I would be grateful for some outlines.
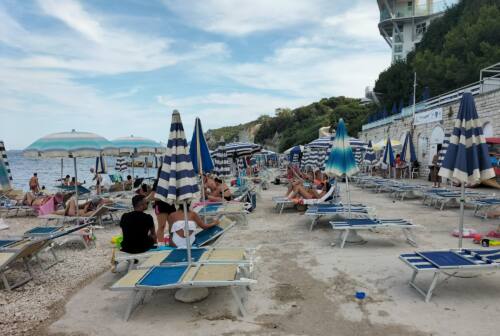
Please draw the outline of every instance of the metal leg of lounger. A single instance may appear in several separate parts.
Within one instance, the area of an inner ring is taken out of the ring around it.
[[[12,288],[9,283],[4,270],[4,272],[1,273],[2,280],[4,285],[4,287],[7,291],[11,291],[12,289]]]
[[[230,289],[232,293],[233,297],[237,304],[241,315],[244,316],[248,313],[247,312],[244,306],[242,301],[242,297],[238,294],[237,289],[233,286],[231,286]]]
[[[423,289],[418,286],[415,281],[417,276],[418,272],[417,270],[414,270],[412,277],[409,283],[409,285],[415,289],[420,294],[425,297],[425,302],[428,303],[432,297],[433,291],[437,283],[439,277],[439,273],[437,270],[433,275],[433,277],[430,285],[428,289],[426,290]]]
[[[144,299],[145,291],[141,290],[133,290],[133,292],[130,296],[129,303],[126,310],[124,319],[126,320],[124,321],[128,321],[132,313],[143,300]]]
[[[281,203],[281,206],[279,214],[281,215],[284,209],[285,205],[285,203]]]
[[[417,244],[415,238],[411,229],[407,228],[403,228],[402,230],[405,236],[407,242],[414,247],[417,247]]]
[[[311,222],[311,224],[309,230],[311,232],[316,224],[320,217],[321,216],[314,216]]]
[[[340,248],[344,248],[349,232],[349,228],[347,228],[344,230],[343,237],[341,234],[342,239],[341,240],[341,244]]]

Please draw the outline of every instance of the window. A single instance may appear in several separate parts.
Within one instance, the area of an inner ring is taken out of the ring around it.
[[[413,1],[408,1],[407,4],[407,9],[409,13],[412,13],[413,11]]]
[[[416,25],[416,34],[419,35],[423,35],[426,31],[426,22],[423,22]]]
[[[398,44],[394,45],[394,53],[401,53],[403,48],[402,44]]]
[[[396,34],[394,37],[394,41],[397,43],[402,43],[403,41],[403,35],[401,34]]]

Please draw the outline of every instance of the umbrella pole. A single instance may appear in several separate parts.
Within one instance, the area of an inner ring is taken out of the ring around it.
[[[463,234],[464,220],[464,213],[465,193],[465,182],[461,182],[461,190],[460,207],[460,211],[459,230],[459,244],[457,248],[462,249]]]
[[[345,176],[346,180],[346,188],[348,199],[348,210],[349,218],[351,218],[351,201],[350,194],[349,183],[349,179],[347,175]]]
[[[78,192],[78,185],[77,166],[77,162],[76,157],[73,157],[74,165],[75,184],[75,193],[76,201],[75,199],[76,207],[76,220],[77,226],[79,223],[79,211]]]
[[[60,181],[62,186],[63,184],[63,158],[61,158],[61,179]]]
[[[135,182],[135,170],[134,157],[132,154],[132,183],[133,181],[132,189],[133,191],[133,187]]]
[[[188,216],[187,202],[185,201],[183,202],[184,218],[185,221],[184,236],[185,234],[187,253],[188,267],[190,266],[192,261],[191,256],[191,248],[189,231]]]

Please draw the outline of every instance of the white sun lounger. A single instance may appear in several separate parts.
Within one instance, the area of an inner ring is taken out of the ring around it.
[[[389,229],[398,228],[402,230],[408,243],[413,246],[417,246],[415,239],[411,230],[417,226],[403,219],[374,219],[366,218],[352,219],[354,218],[337,221],[329,221],[333,229],[343,231],[343,234],[339,235],[340,247],[344,248],[348,235],[351,230],[370,230],[382,228],[387,228]]]
[[[146,295],[158,290],[188,288],[201,288],[224,287],[230,288],[234,299],[242,316],[246,313],[243,303],[243,292],[257,281],[249,279],[245,269],[235,264],[220,264],[196,263],[196,264],[176,266],[158,266],[145,269],[132,270],[114,284],[110,289],[121,291],[132,291],[128,306],[125,313],[125,320],[127,320],[138,305],[144,302]]]
[[[248,224],[248,220],[247,218],[248,212],[246,209],[246,203],[240,202],[218,202],[212,203],[202,204],[193,208],[193,211],[197,213],[199,216],[206,217],[211,217],[225,215],[223,216],[237,217],[241,219],[245,224]]]
[[[409,284],[412,287],[425,298],[425,302],[429,302],[431,298],[438,281],[439,276],[442,274],[446,276],[445,280],[461,272],[468,271],[487,271],[498,270],[500,265],[500,250],[469,250],[465,249],[463,250],[425,251],[399,255],[399,259],[412,269],[413,271]],[[432,279],[428,288],[424,289],[416,284],[416,278],[420,273],[427,274],[432,274]]]
[[[366,207],[365,205],[356,203],[353,204],[352,203],[350,209],[349,206],[341,203],[336,203],[332,204],[323,204],[310,206],[305,213],[305,215],[311,217],[311,223],[309,231],[312,231],[314,227],[317,223],[321,217],[327,217],[325,216],[333,217],[337,216],[344,217],[350,214],[355,218],[369,218],[373,217],[374,213],[373,208]]]
[[[286,196],[279,196],[271,198],[275,204],[275,209],[279,212],[280,216],[286,207],[292,207],[298,204]],[[327,200],[333,196],[335,191],[335,185],[331,185],[330,189],[321,198],[317,199],[303,199],[300,204],[307,205],[323,204],[327,202]]]

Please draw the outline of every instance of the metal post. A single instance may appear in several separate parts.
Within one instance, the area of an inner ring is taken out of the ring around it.
[[[350,194],[349,183],[348,181],[349,179],[347,175],[345,176],[346,180],[346,187],[348,199],[348,207],[349,219],[351,219],[351,201]]]
[[[63,158],[61,158],[61,176],[60,174],[61,178],[61,185],[63,185]]]
[[[415,119],[416,107],[416,94],[417,80],[417,76],[416,72],[414,72],[414,76],[413,93],[413,118],[412,125],[414,126]]]
[[[460,207],[460,211],[459,230],[459,244],[457,248],[462,249],[463,234],[464,220],[464,213],[465,193],[465,182],[461,181],[461,190]]]
[[[183,203],[184,216],[185,224],[184,233],[186,241],[187,256],[188,264],[188,269],[190,266],[192,261],[191,256],[191,248],[189,231],[188,214],[187,203],[185,200]]]
[[[75,193],[76,201],[75,199],[76,207],[76,220],[77,226],[79,223],[79,211],[78,192],[78,185],[77,166],[77,162],[76,157],[73,157],[74,165],[75,184]]]

